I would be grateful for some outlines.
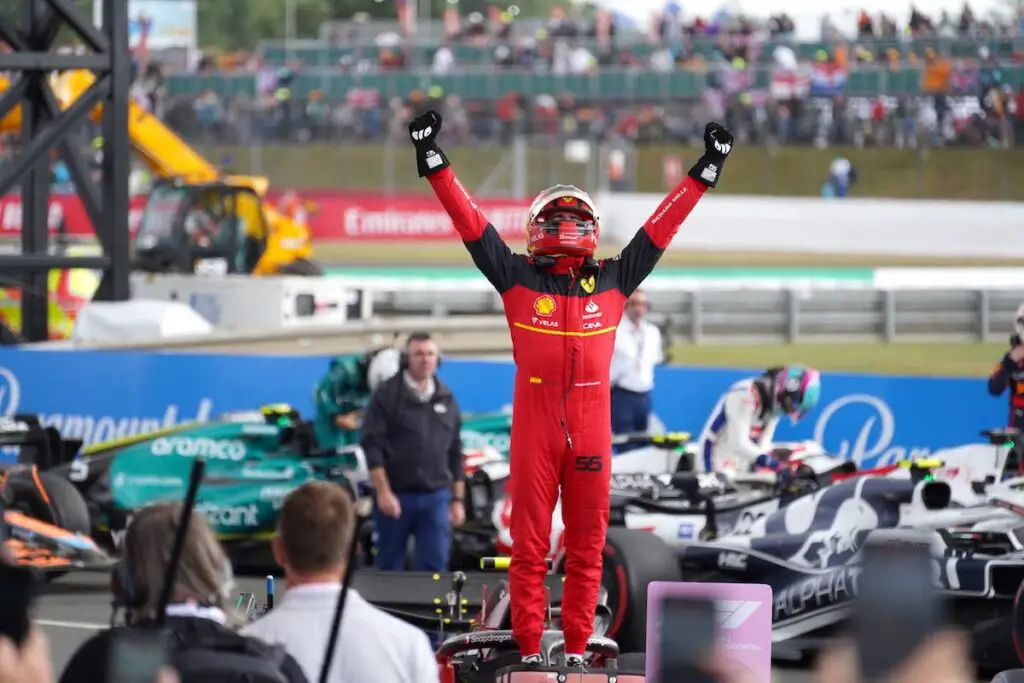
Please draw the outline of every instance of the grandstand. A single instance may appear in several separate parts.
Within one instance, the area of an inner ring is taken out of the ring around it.
[[[482,178],[500,164],[513,136],[525,136],[530,147],[527,163],[591,184],[593,175],[545,152],[575,138],[633,148],[693,144],[699,140],[700,122],[712,117],[728,122],[745,149],[767,145],[837,148],[922,149],[957,146],[1002,149],[1024,146],[1024,16],[993,19],[951,2],[945,14],[861,12],[828,19],[786,15],[684,14],[667,5],[649,30],[610,11],[573,15],[556,7],[549,18],[528,18],[497,10],[458,17],[450,4],[443,20],[419,21],[413,34],[400,22],[354,18],[323,23],[318,40],[265,40],[240,53],[207,52],[194,70],[175,70],[154,60],[141,68],[135,94],[184,136],[238,172],[269,173],[276,184],[340,183],[359,188],[407,189],[415,180],[395,173],[394,150],[347,149],[362,173],[357,178],[338,170],[347,165],[338,149],[309,148],[300,162],[282,146],[341,142],[377,145],[404,138],[404,123],[415,110],[429,106],[445,109],[448,144],[480,146]],[[740,189],[807,193],[818,181],[819,170],[797,190],[773,181],[801,162],[769,153],[762,162],[765,179]],[[986,176],[984,197],[1016,196],[1019,175],[998,170],[998,183]],[[660,190],[661,157],[645,156],[642,175],[631,186]],[[974,166],[1012,170],[1024,165],[1024,158],[985,159]],[[906,171],[938,162],[923,157],[898,161]],[[828,158],[814,157],[815,170],[828,165]],[[260,149],[276,144],[272,161]],[[633,175],[641,158],[633,154]]]

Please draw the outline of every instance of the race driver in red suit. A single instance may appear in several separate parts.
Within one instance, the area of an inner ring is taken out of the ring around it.
[[[513,254],[461,184],[435,141],[443,123],[439,113],[432,111],[415,118],[409,126],[420,177],[427,177],[480,271],[501,294],[512,338],[516,372],[510,454],[512,472],[510,481],[512,553],[510,572],[513,630],[525,663],[540,663],[540,641],[545,624],[545,589],[546,557],[550,548],[552,516],[561,490],[566,576],[561,606],[567,666],[581,666],[593,625],[609,514],[611,446],[609,373],[615,333],[627,300],[655,266],[679,228],[708,187],[715,187],[734,137],[718,123],[709,123],[704,131],[705,154],[667,196],[618,257],[595,260],[600,224],[595,204],[587,194],[574,186],[557,185],[539,194],[529,209],[527,228],[528,255]]]

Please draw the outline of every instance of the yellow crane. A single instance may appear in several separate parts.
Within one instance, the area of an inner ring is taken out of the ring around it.
[[[156,117],[133,102],[129,106],[128,136],[133,148],[160,180],[153,188],[144,207],[135,246],[136,264],[141,269],[154,272],[194,272],[198,270],[243,273],[255,275],[320,275],[322,270],[312,261],[313,251],[308,228],[277,210],[266,198],[269,182],[266,177],[225,175]],[[72,70],[53,74],[51,85],[62,108],[66,108],[94,84],[95,76],[89,71]],[[0,121],[0,133],[20,131],[22,110],[19,105]],[[10,86],[10,82],[0,75],[0,95]],[[90,113],[94,121],[100,121],[101,106]]]

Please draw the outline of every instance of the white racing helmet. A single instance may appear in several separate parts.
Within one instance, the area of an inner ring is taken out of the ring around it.
[[[374,355],[367,369],[367,385],[371,394],[383,382],[395,376],[401,368],[401,352],[398,348],[390,347],[381,350]]]

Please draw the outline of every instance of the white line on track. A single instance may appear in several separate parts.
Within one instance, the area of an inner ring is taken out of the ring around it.
[[[34,623],[38,624],[45,627],[63,628],[81,630],[89,630],[94,631],[109,628],[109,624],[104,624],[84,622],[43,619],[35,619]]]

